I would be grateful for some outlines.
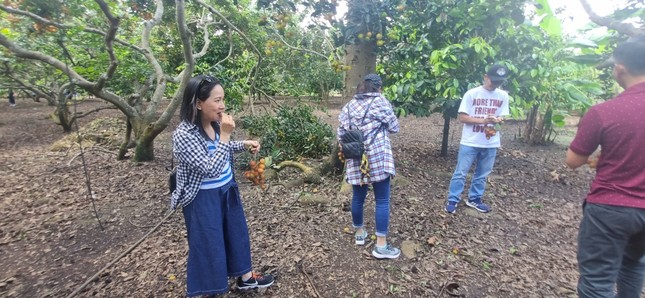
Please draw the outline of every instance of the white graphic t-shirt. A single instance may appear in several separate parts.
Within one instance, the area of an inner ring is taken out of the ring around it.
[[[467,114],[472,117],[479,118],[484,118],[488,115],[494,115],[497,117],[509,115],[509,97],[507,92],[498,88],[493,91],[486,90],[482,85],[466,92],[461,102],[458,112]],[[462,132],[461,144],[468,146],[482,148],[496,148],[500,147],[500,131],[497,132],[495,136],[491,136],[490,139],[486,139],[485,131],[484,129],[486,125],[482,124],[464,124]],[[494,126],[494,124],[487,124],[490,126]]]

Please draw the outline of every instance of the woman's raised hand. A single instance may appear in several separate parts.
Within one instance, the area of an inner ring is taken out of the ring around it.
[[[260,148],[260,144],[258,141],[252,140],[246,140],[242,142],[250,151],[252,154],[256,154],[259,152]]]
[[[235,128],[235,124],[234,120],[232,116],[224,113],[222,113],[220,127],[222,135],[223,134],[229,134],[229,135],[233,132]]]

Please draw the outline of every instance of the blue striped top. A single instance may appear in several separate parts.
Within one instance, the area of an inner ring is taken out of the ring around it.
[[[232,180],[233,175],[230,161],[228,161],[219,175],[215,177],[204,177],[201,184],[200,189],[213,189],[221,187],[225,185]],[[219,143],[219,134],[216,134],[216,140],[206,139],[207,146],[209,155],[214,158],[217,147]]]

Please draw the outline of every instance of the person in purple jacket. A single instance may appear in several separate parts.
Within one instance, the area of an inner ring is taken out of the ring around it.
[[[355,244],[364,245],[368,234],[363,224],[363,212],[365,199],[368,191],[368,184],[372,185],[375,196],[376,245],[372,252],[373,257],[380,259],[391,259],[398,258],[401,250],[387,243],[387,237],[389,222],[390,200],[390,178],[395,175],[394,161],[389,137],[389,133],[397,133],[399,129],[399,124],[389,101],[381,94],[382,82],[381,78],[375,74],[368,74],[359,86],[356,95],[343,107],[339,116],[340,125],[337,132],[339,140],[350,129],[360,129],[365,137],[366,153],[369,166],[368,174],[360,172],[361,161],[350,159],[346,160],[346,181],[353,186],[352,206],[351,210],[353,225],[355,229]]]
[[[645,39],[620,43],[613,53],[614,67],[613,72],[616,80],[625,90],[613,99],[594,106],[582,117],[575,137],[570,145],[566,154],[566,165],[574,169],[588,163],[596,163],[596,174],[583,205],[583,217],[580,224],[577,256],[580,276],[577,289],[580,297],[603,297],[636,298],[643,297],[643,284],[645,277],[645,117],[643,112],[645,108]],[[602,152],[598,159],[589,157],[601,146]]]

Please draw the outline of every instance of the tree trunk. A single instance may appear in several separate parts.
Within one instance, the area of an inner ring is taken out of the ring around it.
[[[543,115],[538,112],[536,115],[536,122],[535,122],[533,130],[529,140],[529,145],[534,145],[541,144],[542,142],[542,137],[544,133],[544,115]]]
[[[75,120],[75,117],[70,116],[70,112],[67,106],[67,98],[64,96],[59,96],[59,98],[56,102],[56,108],[54,114],[52,115],[54,118],[54,122],[60,125],[63,129],[66,134],[72,131],[72,126]]]
[[[149,136],[147,137],[143,137],[137,138],[135,150],[133,158],[133,161],[137,162],[141,162],[150,161],[154,160],[154,136]]]
[[[530,143],[537,120],[537,115],[539,114],[538,109],[539,111],[539,104],[535,104],[530,111],[527,118],[527,122],[523,133],[524,139],[525,142]]]
[[[552,141],[549,138],[550,135],[552,130],[552,122],[553,110],[551,106],[550,105],[547,109],[543,118],[543,124],[542,135],[541,139],[542,143],[547,143]]]
[[[451,117],[448,115],[444,114],[443,117],[444,117],[444,121],[442,138],[442,142],[440,156],[442,157],[446,157],[448,152],[448,144],[450,125],[450,121]]]
[[[132,126],[130,123],[129,119],[126,118],[126,131],[124,139],[124,141],[120,147],[119,152],[117,158],[117,160],[124,160],[127,152],[128,147],[130,143],[132,132]]]
[[[135,148],[132,160],[136,162],[154,161],[154,140],[159,133],[167,126],[167,122],[163,125],[154,119],[146,119],[142,116],[138,116],[134,117],[129,117],[128,122],[131,124],[134,135]],[[154,127],[156,123],[157,128]]]
[[[530,145],[544,144],[548,141],[547,134],[549,134],[552,128],[551,126],[552,108],[549,107],[544,114],[540,113],[539,105],[535,104],[531,110],[528,116],[527,123],[524,132],[524,141]]]
[[[340,160],[338,155],[339,151],[339,146],[334,142],[332,146],[332,151],[329,157],[324,163],[320,165],[319,170],[321,175],[333,174],[335,175],[343,172],[344,168],[344,162]]]
[[[364,41],[354,44],[346,45],[346,50],[344,60],[344,64],[352,67],[346,71],[345,80],[344,82],[345,86],[343,96],[343,101],[346,102],[355,94],[357,86],[367,74],[375,72],[376,66],[376,52],[375,54],[376,46],[375,41]]]

